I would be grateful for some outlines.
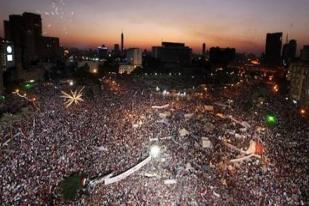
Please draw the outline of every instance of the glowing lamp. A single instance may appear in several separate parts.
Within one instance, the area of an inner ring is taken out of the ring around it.
[[[278,85],[274,85],[273,89],[275,93],[276,91],[276,94],[279,90],[279,86]]]

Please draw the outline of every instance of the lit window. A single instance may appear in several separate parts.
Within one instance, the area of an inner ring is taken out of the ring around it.
[[[7,55],[7,61],[11,62],[12,60],[13,62],[13,55]]]

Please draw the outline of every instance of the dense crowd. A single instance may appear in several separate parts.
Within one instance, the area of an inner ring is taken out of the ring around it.
[[[295,112],[293,105],[280,96],[271,96],[269,101],[263,106],[247,111],[243,111],[243,102],[254,87],[242,84],[224,89],[188,90],[187,96],[162,95],[162,91],[156,91],[156,85],[149,86],[143,81],[113,78],[115,79],[102,81],[102,86],[90,85],[85,87],[84,94],[91,90],[91,96],[84,95],[84,103],[65,108],[60,90],[69,91],[69,87],[53,84],[42,84],[32,91],[38,98],[39,110],[34,109],[33,114],[9,126],[1,128],[1,136],[0,201],[3,205],[162,205],[308,205],[309,183],[308,170],[309,124]],[[64,202],[59,193],[59,183],[67,176],[75,172],[83,173],[92,178],[112,172],[118,174],[130,168],[148,156],[149,147],[154,144],[161,145],[161,155],[135,173],[124,180],[107,186],[103,184],[97,185],[91,194],[83,194],[72,202]],[[231,164],[230,160],[239,157],[239,153],[225,146],[226,141],[238,148],[247,149],[251,140],[257,137],[262,140],[265,151],[262,159],[254,157],[246,161]],[[279,119],[277,126],[268,127],[265,123],[265,116],[271,110]],[[251,127],[246,129],[227,118],[221,118],[218,113],[232,116],[236,119],[247,122]],[[202,148],[201,137],[206,137],[212,142],[212,147]],[[213,105],[216,101],[228,106],[215,106],[213,111],[205,111],[204,105]],[[154,105],[166,105],[170,105],[162,109],[153,109]],[[180,135],[180,129],[188,130],[188,135]],[[163,112],[170,114],[161,121]],[[176,180],[170,184],[166,184],[166,180]],[[185,114],[191,114],[187,119]],[[199,93],[198,98],[194,93]]]

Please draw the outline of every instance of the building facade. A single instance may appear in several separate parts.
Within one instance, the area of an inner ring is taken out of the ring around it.
[[[132,65],[136,67],[142,67],[142,50],[138,48],[129,48],[131,49],[127,49],[127,58],[128,64]]]
[[[48,61],[59,61],[55,57],[63,58],[63,54],[61,53],[61,49],[59,43],[59,39],[54,37],[44,37],[42,34],[42,20],[40,15],[26,12],[21,15],[10,15],[8,20],[4,20],[4,29],[5,39],[10,41],[14,43],[16,58],[16,64],[24,69],[28,69],[32,67],[32,65],[36,65],[41,62]]]
[[[292,99],[298,101],[300,104],[309,106],[309,54],[309,46],[304,46],[304,48],[302,51],[301,58],[299,62],[293,63],[290,65],[288,73],[287,78],[290,82],[290,95]]]
[[[101,60],[109,58],[108,57],[108,48],[104,45],[103,45],[97,48],[98,55],[98,58]]]
[[[236,49],[234,48],[227,48],[213,47],[209,49],[209,61],[214,64],[221,64],[226,65],[234,61],[236,56]]]
[[[119,57],[121,54],[120,48],[119,44],[114,44],[114,48],[112,52],[112,55],[115,57]]]
[[[3,39],[0,39],[0,95],[4,90],[4,82],[6,74],[10,73],[12,68],[15,67],[15,58],[14,45],[10,42]]]
[[[268,33],[266,37],[265,55],[264,60],[265,65],[272,66],[277,66],[281,65],[281,58],[282,40],[282,32],[277,32],[279,33]]]
[[[118,73],[121,74],[131,74],[136,68],[135,66],[126,64],[120,64],[119,67]]]
[[[307,62],[309,62],[309,45],[305,45],[301,51],[301,60]]]
[[[282,56],[283,64],[284,66],[288,66],[291,62],[295,60],[296,56],[297,46],[297,41],[295,40],[290,40],[288,43],[284,44],[282,51]]]
[[[162,45],[158,47],[153,47],[152,49],[152,53],[153,57],[159,60],[163,63],[170,64],[182,64],[180,65],[190,64],[192,59],[192,49],[188,47],[183,43],[166,42],[162,42]]]

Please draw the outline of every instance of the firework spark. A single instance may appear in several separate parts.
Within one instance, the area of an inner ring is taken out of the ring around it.
[[[71,94],[65,93],[67,92],[62,91],[60,92],[64,95],[60,96],[65,99],[65,102],[64,103],[66,108],[70,107],[74,102],[74,104],[78,104],[83,101],[85,101],[82,98],[83,94],[82,92],[84,88],[84,86],[82,89],[78,91],[79,90],[75,90],[74,93],[71,89]]]

